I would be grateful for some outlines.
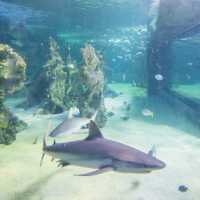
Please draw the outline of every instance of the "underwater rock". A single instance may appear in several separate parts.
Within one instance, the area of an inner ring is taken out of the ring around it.
[[[10,46],[4,44],[0,44],[0,144],[8,144],[12,143],[15,139],[16,137],[16,133],[22,130],[26,127],[26,124],[13,115],[9,110],[4,104],[4,101],[7,94],[11,94],[16,91],[22,88],[25,77],[26,64],[23,58],[16,53]]]
[[[59,52],[59,48],[55,40],[51,37],[50,38],[50,43],[49,48],[50,52],[49,55],[49,59],[45,65],[43,66],[42,71],[32,87],[30,89],[28,96],[28,102],[29,106],[33,106],[39,104],[40,110],[44,114],[50,113],[54,114],[62,112],[67,108],[67,106],[65,102],[66,96],[66,91],[68,88],[67,82],[68,76],[67,72],[65,71],[65,67],[64,62]],[[68,104],[69,106],[69,101]]]
[[[180,185],[178,189],[180,192],[187,192],[188,191],[188,187],[184,185]]]
[[[102,63],[94,48],[90,44],[86,44],[85,46],[86,47],[81,49],[82,55],[84,61],[84,65],[81,67],[79,76],[80,82],[78,103],[78,107],[82,116],[86,116],[90,115],[96,111],[97,110],[99,110],[96,120],[96,121],[100,127],[104,125],[106,121],[105,110],[103,95],[104,89],[104,77]]]

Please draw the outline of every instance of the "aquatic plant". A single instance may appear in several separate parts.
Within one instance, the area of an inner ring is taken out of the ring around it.
[[[16,134],[19,131],[26,127],[26,124],[13,115],[9,110],[4,104],[5,96],[14,92],[18,90],[22,87],[25,76],[26,64],[23,58],[14,51],[10,46],[2,44],[0,44],[0,143],[6,144],[10,144],[11,142],[15,140]]]

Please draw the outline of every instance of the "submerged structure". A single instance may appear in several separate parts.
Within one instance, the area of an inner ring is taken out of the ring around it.
[[[16,137],[16,133],[26,127],[26,124],[20,120],[12,113],[10,111],[4,104],[5,99],[6,95],[11,94],[16,91],[20,89],[23,85],[23,81],[25,80],[25,76],[26,64],[23,58],[14,51],[10,46],[2,44],[0,44],[0,144],[9,144],[14,141]]]
[[[179,39],[187,37],[192,36],[200,32],[200,25],[198,20],[200,16],[200,2],[192,0],[190,1],[181,0],[177,1],[169,0],[159,0],[158,13],[155,30],[152,31],[150,41],[148,46],[147,55],[148,82],[148,92],[149,96],[157,96],[171,105],[175,107],[178,111],[183,112],[188,118],[194,122],[199,125],[200,124],[198,120],[200,116],[199,112],[200,104],[190,98],[188,98],[177,93],[172,89],[173,62],[173,58],[174,54],[172,48],[175,42]]]

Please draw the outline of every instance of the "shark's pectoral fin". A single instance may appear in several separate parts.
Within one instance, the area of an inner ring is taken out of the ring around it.
[[[94,171],[88,173],[76,175],[77,176],[93,176],[101,174],[107,172],[112,171],[115,169],[111,166],[106,166],[102,167]]]

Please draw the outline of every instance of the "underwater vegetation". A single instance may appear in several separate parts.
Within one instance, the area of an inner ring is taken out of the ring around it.
[[[15,138],[16,133],[26,127],[26,124],[13,115],[9,110],[4,104],[5,96],[14,92],[18,90],[22,87],[23,81],[25,80],[25,76],[26,64],[23,58],[18,54],[10,47],[8,45],[0,44],[0,143],[7,144],[9,144],[16,139]]]

